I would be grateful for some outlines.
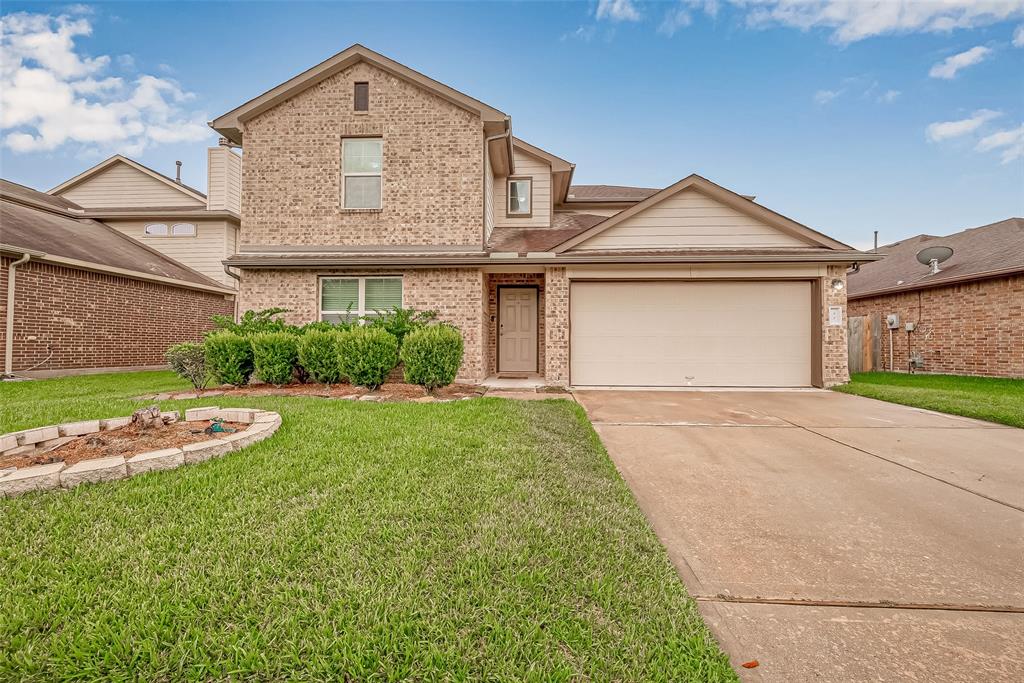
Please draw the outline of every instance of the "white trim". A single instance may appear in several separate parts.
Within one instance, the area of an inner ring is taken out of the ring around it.
[[[365,287],[367,279],[385,279],[398,280],[401,284],[401,292],[400,307],[404,307],[404,279],[402,275],[352,275],[343,274],[339,275],[318,275],[317,295],[318,313],[318,320],[323,321],[325,315],[342,316],[355,316],[360,325],[364,323],[364,316],[377,314],[378,309],[366,309],[365,302]],[[357,280],[357,305],[349,310],[323,310],[323,284],[324,280]]]
[[[354,136],[342,138],[341,143],[341,208],[346,211],[373,210],[378,210],[382,208],[383,198],[383,136],[374,136],[358,137]],[[356,140],[365,141],[378,141],[380,145],[380,163],[381,167],[379,172],[354,172],[345,170],[345,146],[347,142]],[[379,179],[378,205],[374,207],[350,207],[346,205],[346,182],[348,177],[374,177]]]

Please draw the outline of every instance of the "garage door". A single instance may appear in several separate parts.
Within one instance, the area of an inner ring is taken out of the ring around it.
[[[580,386],[807,386],[811,385],[811,287],[810,282],[574,282],[571,286],[571,383]]]

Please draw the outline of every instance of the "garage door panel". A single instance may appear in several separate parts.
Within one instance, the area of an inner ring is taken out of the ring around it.
[[[574,282],[571,293],[571,379],[575,385],[698,386],[805,386],[810,384],[810,284],[806,282]]]

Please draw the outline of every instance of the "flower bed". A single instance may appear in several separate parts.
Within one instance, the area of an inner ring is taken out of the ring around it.
[[[279,386],[264,384],[251,384],[239,387],[226,386],[214,389],[139,396],[139,400],[182,400],[221,396],[301,396],[353,400],[357,399],[385,402],[409,401],[422,402],[440,402],[481,396],[487,390],[482,386],[467,384],[455,384],[437,389],[430,394],[421,386],[404,383],[385,383],[375,391],[345,383],[334,384],[296,383]]]
[[[271,436],[282,423],[278,413],[248,409],[223,409],[207,407],[185,410],[184,422],[177,411],[160,413],[167,425],[161,429],[142,430],[133,424],[130,416],[46,426],[0,435],[0,496],[12,496],[31,491],[61,488],[70,489],[80,484],[116,480],[150,471],[172,469],[182,465],[200,462],[240,449]],[[238,431],[207,434],[203,431],[215,420]]]

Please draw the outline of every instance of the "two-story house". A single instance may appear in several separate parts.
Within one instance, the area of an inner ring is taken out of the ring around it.
[[[178,165],[176,177],[171,178],[122,155],[113,156],[53,188],[48,193],[74,202],[83,217],[97,220],[210,278],[230,288],[236,288],[236,281],[224,268],[223,261],[235,253],[240,216],[241,158],[225,144],[207,150],[208,178],[206,194],[183,183]]]
[[[217,118],[210,125],[244,150],[239,251],[225,261],[240,272],[240,310],[285,306],[292,321],[339,320],[348,312],[366,314],[395,305],[434,310],[461,329],[466,342],[461,378],[479,381],[493,375],[536,376],[551,384],[586,386],[826,386],[847,381],[845,272],[854,263],[875,259],[695,174],[662,189],[572,185],[574,164],[514,137],[509,115],[357,44]]]

